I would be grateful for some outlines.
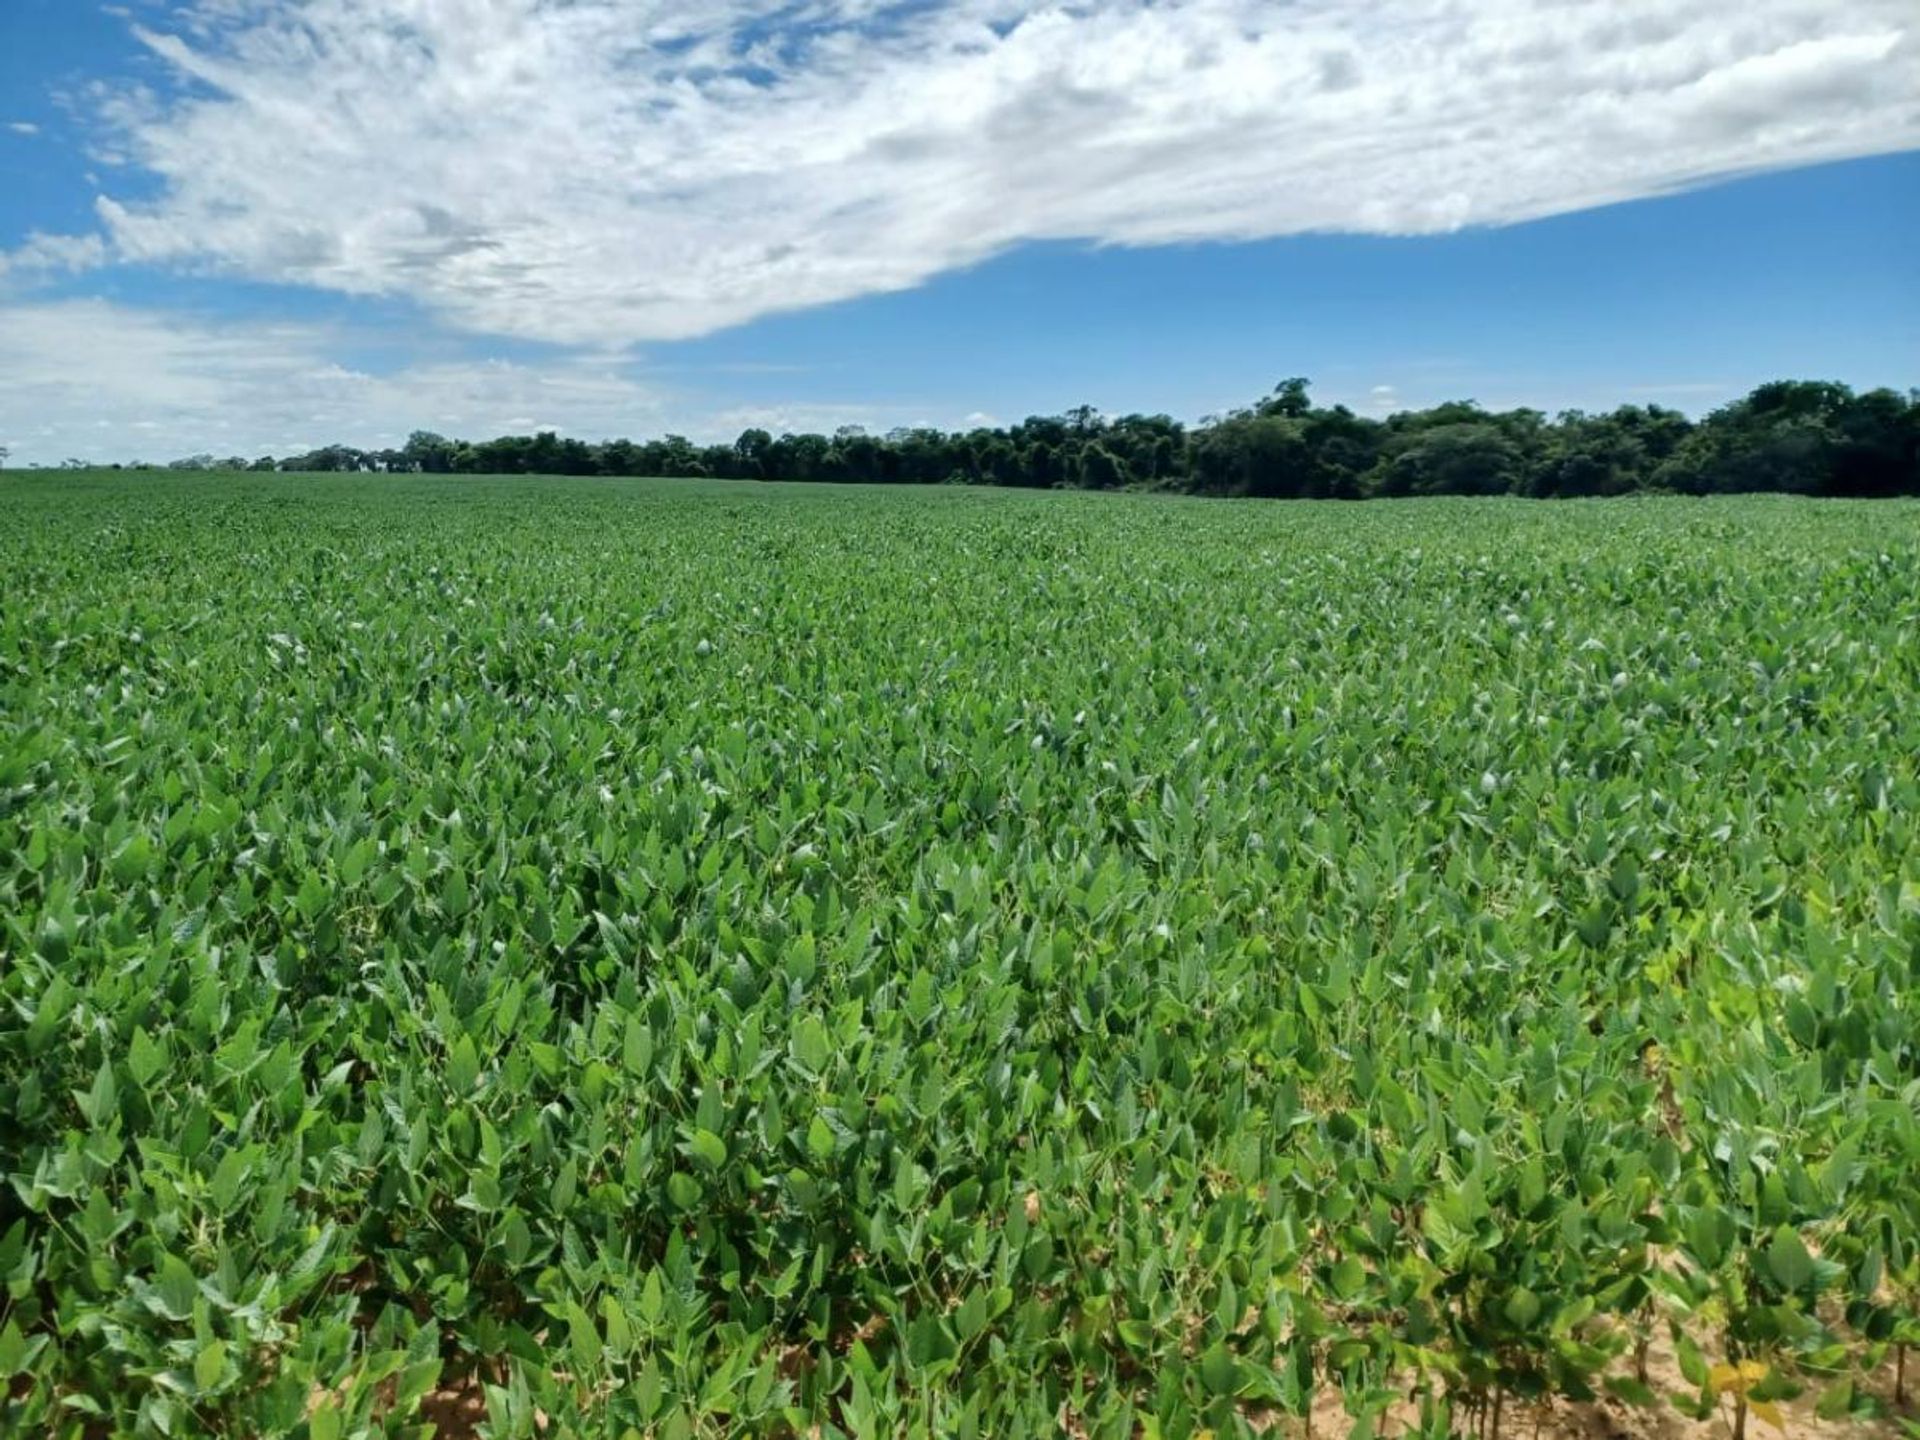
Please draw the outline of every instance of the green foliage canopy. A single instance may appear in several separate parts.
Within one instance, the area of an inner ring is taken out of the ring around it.
[[[1633,1347],[1678,1325],[1687,1409],[1766,1406],[1805,1385],[1836,1415],[1869,1413],[1868,1371],[1920,1331],[1920,820],[1920,508],[1659,500],[1591,508],[1448,500],[1384,507],[1204,505],[1169,499],[486,478],[8,476],[0,539],[0,1432],[23,1435],[416,1435],[434,1386],[474,1387],[498,1436],[752,1433],[1054,1435],[1230,1435],[1336,1392],[1360,1424],[1414,1388],[1439,1427],[1512,1397],[1636,1390]]]

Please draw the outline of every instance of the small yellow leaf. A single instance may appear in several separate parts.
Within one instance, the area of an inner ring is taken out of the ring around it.
[[[1717,1393],[1726,1392],[1743,1395],[1768,1376],[1770,1368],[1763,1362],[1752,1360],[1744,1360],[1736,1364],[1723,1363],[1714,1365],[1709,1372],[1709,1388]]]
[[[1771,1401],[1754,1401],[1749,1404],[1752,1413],[1776,1429],[1785,1432],[1784,1418],[1777,1404]]]

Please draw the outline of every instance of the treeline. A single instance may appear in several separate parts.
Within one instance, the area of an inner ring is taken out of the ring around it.
[[[300,456],[222,461],[204,455],[176,463],[180,468],[717,477],[734,479],[887,484],[964,484],[1097,490],[1147,488],[1215,495],[1316,498],[1436,495],[1610,496],[1652,490],[1699,494],[1773,491],[1836,496],[1920,495],[1920,391],[1854,390],[1829,382],[1773,382],[1697,421],[1660,405],[1624,406],[1606,413],[1487,410],[1467,401],[1375,418],[1311,402],[1306,380],[1289,379],[1258,403],[1189,427],[1166,415],[1106,416],[1088,406],[1006,427],[955,432],[907,427],[876,437],[855,426],[826,435],[747,430],[730,444],[697,445],[684,437],[591,443],[547,433],[468,442],[417,431],[401,449],[364,451],[337,444]]]

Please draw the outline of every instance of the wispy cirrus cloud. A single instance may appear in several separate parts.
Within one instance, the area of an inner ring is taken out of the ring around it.
[[[157,199],[101,198],[102,228],[118,257],[358,294],[410,297],[452,327],[599,347],[689,337],[779,311],[909,287],[1031,240],[1139,245],[1333,231],[1409,234],[1512,222],[1670,190],[1719,176],[1920,145],[1920,20],[1907,0],[1638,0],[1578,7],[1541,0],[1387,0],[1363,8],[1335,0],[1089,0],[1070,7],[1006,0],[892,4],[877,0],[300,0],[199,0],[141,37],[180,82],[176,91],[109,92],[100,107],[109,148],[160,186]]]

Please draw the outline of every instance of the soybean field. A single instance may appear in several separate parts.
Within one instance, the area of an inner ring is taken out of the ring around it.
[[[1144,496],[546,478],[77,474],[0,478],[0,1435],[65,1437],[1080,1436],[1679,1434],[1915,1433],[1920,1343],[1920,504],[1755,498],[1270,504]]]

